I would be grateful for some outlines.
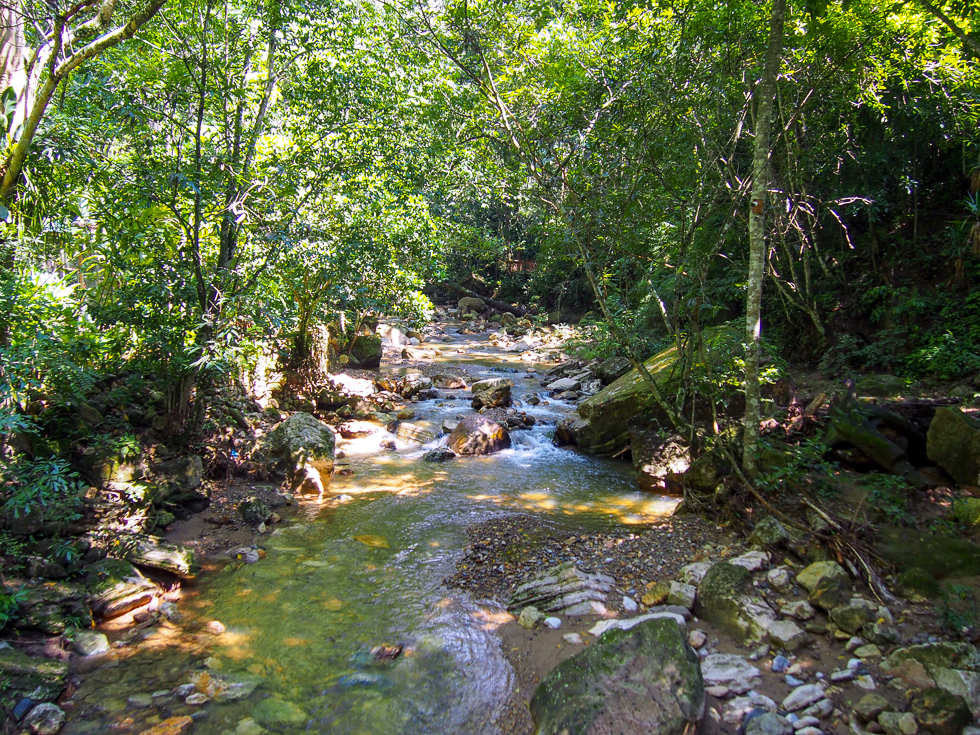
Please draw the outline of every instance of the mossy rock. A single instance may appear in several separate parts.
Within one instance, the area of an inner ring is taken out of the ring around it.
[[[969,643],[941,641],[939,642],[910,646],[896,650],[881,664],[882,670],[889,671],[897,667],[906,660],[914,660],[921,664],[928,670],[936,668],[947,668],[971,671],[980,670],[980,655],[975,647]]]
[[[955,519],[960,523],[973,528],[977,527],[980,523],[980,498],[967,497],[955,500],[952,505],[952,513]]]
[[[887,374],[865,376],[856,382],[855,389],[855,394],[860,396],[881,397],[895,397],[907,392],[908,388],[904,379],[898,376]]]
[[[264,726],[299,725],[304,724],[309,718],[305,711],[293,703],[275,697],[271,697],[260,702],[254,709],[252,715],[255,721]]]
[[[968,540],[922,533],[913,529],[895,528],[887,528],[880,531],[877,550],[882,557],[896,565],[902,572],[916,567],[924,570],[937,579],[954,578],[980,575],[980,547]]]
[[[383,355],[382,337],[375,335],[359,335],[352,340],[349,352],[350,359],[362,368],[379,368]]]
[[[709,569],[700,583],[695,604],[695,613],[701,618],[719,627],[742,640],[751,641],[765,638],[767,625],[759,616],[760,612],[764,613],[768,609],[760,598],[755,598],[751,573],[743,567],[720,561]]]
[[[588,735],[615,732],[621,735],[677,735],[698,730],[704,709],[704,686],[697,655],[687,644],[679,626],[672,619],[654,619],[643,622],[627,631],[614,629],[602,635],[597,642],[580,653],[563,661],[544,678],[530,702],[530,709],[540,735],[557,735],[562,732]]]
[[[68,665],[64,662],[52,659],[30,657],[11,647],[0,648],[0,697],[12,705],[20,695],[27,695],[37,701],[54,700],[64,688],[68,673]]]
[[[956,407],[940,407],[936,412],[927,432],[927,453],[929,458],[949,473],[960,486],[975,486],[980,484],[980,421],[964,413]]]
[[[918,692],[911,702],[910,710],[915,716],[921,731],[935,735],[957,735],[973,720],[972,715],[966,702],[962,696],[952,694],[942,689],[934,687]]]
[[[938,581],[925,570],[918,567],[914,567],[901,573],[897,578],[894,587],[896,592],[912,602],[925,602],[939,597],[941,590]]]
[[[33,628],[52,635],[61,635],[69,626],[88,627],[93,624],[92,613],[88,604],[86,590],[79,586],[61,582],[46,582],[36,586],[24,588],[25,596],[20,602],[16,623],[19,628]]]
[[[758,522],[748,540],[748,544],[753,547],[762,548],[776,546],[788,542],[791,538],[785,527],[778,520],[771,516],[767,516]]]

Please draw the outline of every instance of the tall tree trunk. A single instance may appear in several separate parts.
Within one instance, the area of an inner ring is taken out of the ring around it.
[[[750,244],[747,294],[746,298],[745,421],[743,440],[743,467],[747,477],[754,478],[758,473],[757,457],[761,408],[759,374],[761,330],[761,302],[766,260],[765,209],[767,199],[771,117],[783,44],[786,1],[772,0],[771,21],[768,47],[762,77],[755,91],[756,111],[756,125],[753,164],[753,177],[749,218],[749,238]]]

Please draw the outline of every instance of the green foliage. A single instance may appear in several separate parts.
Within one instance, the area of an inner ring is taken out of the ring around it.
[[[974,588],[963,585],[952,583],[944,583],[941,588],[940,601],[938,605],[941,626],[944,632],[955,635],[975,626],[980,622],[980,616],[978,616],[978,604]]]
[[[953,380],[972,375],[980,371],[980,348],[967,341],[957,339],[948,331],[929,339],[927,344],[915,350],[906,358],[905,363],[912,377],[930,376],[943,380]]]
[[[867,490],[867,503],[871,509],[881,512],[889,523],[900,525],[914,525],[915,519],[909,508],[909,494],[911,489],[907,481],[899,476],[881,473],[872,473],[861,477],[858,484]]]
[[[4,483],[0,489],[0,512],[15,520],[31,514],[41,514],[46,522],[58,528],[80,517],[80,505],[79,494],[84,486],[77,474],[73,472],[65,460],[54,458],[39,458],[9,464],[0,471],[0,479]]]
[[[815,482],[818,494],[827,494],[832,486],[827,480],[836,473],[836,466],[824,458],[830,450],[819,435],[798,444],[789,444],[764,438],[760,440],[759,451],[759,464],[762,471],[756,481],[757,488],[767,492],[780,492],[799,484]]]
[[[0,589],[0,630],[9,623],[15,621],[17,616],[17,611],[21,602],[26,598],[28,591],[22,587],[16,590]]]

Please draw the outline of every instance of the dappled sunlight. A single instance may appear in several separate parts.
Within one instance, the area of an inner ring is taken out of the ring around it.
[[[566,516],[606,516],[627,525],[646,524],[670,516],[680,501],[680,497],[639,495],[635,496],[613,495],[584,502],[564,499],[561,495],[541,491],[522,493],[516,496],[479,494],[466,496],[477,502],[488,502],[507,507],[514,507],[536,512],[559,512]]]
[[[489,631],[493,631],[508,623],[517,619],[507,611],[500,610],[496,611],[481,609],[472,613],[471,617],[481,622],[483,630]]]

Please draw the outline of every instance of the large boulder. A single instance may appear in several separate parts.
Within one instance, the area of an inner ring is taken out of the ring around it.
[[[697,656],[687,643],[679,626],[671,619],[652,619],[639,624],[628,630],[613,629],[602,635],[597,642],[582,652],[562,662],[546,676],[535,692],[530,704],[538,735],[604,735],[611,732],[620,735],[680,735],[699,730],[705,702],[704,687]]]
[[[808,600],[827,611],[846,604],[850,599],[851,584],[849,575],[840,565],[832,561],[820,561],[809,565],[797,575],[797,582],[809,592]]]
[[[463,297],[458,300],[457,304],[459,309],[464,312],[469,311],[481,313],[487,310],[487,304],[481,299],[474,297]]]
[[[351,361],[361,368],[379,368],[383,355],[382,337],[375,335],[358,335],[352,340],[348,355]]]
[[[642,415],[665,427],[670,425],[667,415],[654,398],[649,385],[635,368],[578,405],[576,413],[565,419],[558,427],[555,439],[560,444],[574,444],[590,454],[614,454],[628,445],[629,439],[627,424],[633,417]],[[680,385],[684,372],[676,347],[672,347],[648,359],[645,365],[662,396],[673,396]],[[737,351],[740,342],[737,332],[728,328],[705,330],[704,335],[710,346],[706,353],[711,361],[720,363]]]
[[[11,710],[20,698],[16,695],[26,695],[35,701],[55,699],[65,687],[68,673],[68,663],[52,659],[30,657],[11,647],[7,646],[0,648],[0,680],[5,684],[0,690],[0,703],[9,704]]]
[[[694,610],[696,615],[747,642],[756,642],[766,638],[769,625],[777,619],[775,613],[754,590],[751,573],[743,567],[726,562],[719,562],[711,567],[700,582]]]
[[[484,455],[493,453],[511,447],[511,440],[507,430],[495,422],[481,415],[470,415],[460,422],[450,435],[447,444],[448,448],[459,455]]]
[[[927,432],[927,453],[929,458],[945,470],[962,486],[980,486],[980,420],[965,414],[957,407],[944,407],[937,410]]]
[[[300,412],[290,416],[279,424],[272,432],[261,438],[256,452],[274,469],[283,473],[291,479],[305,468],[315,469],[322,477],[326,486],[333,472],[336,441],[334,430],[310,414]]]
[[[124,560],[141,567],[165,571],[183,578],[193,578],[201,568],[191,548],[167,542],[159,537],[139,534],[117,534],[111,540],[106,551],[112,557]]]
[[[473,409],[503,407],[511,406],[511,390],[514,384],[511,380],[502,378],[493,378],[472,383],[471,390],[473,394],[472,405]]]
[[[24,596],[20,601],[16,621],[18,628],[32,628],[51,635],[60,635],[71,625],[89,626],[92,622],[92,616],[88,603],[85,589],[76,585],[60,582],[46,582],[35,586],[23,587],[22,592]],[[14,590],[7,588],[8,595]]]
[[[204,474],[203,462],[200,456],[194,455],[189,455],[155,465],[152,470],[156,482],[150,491],[150,499],[156,503],[167,502],[178,504],[197,499],[207,500],[206,493],[200,491]]]
[[[880,528],[875,548],[883,558],[893,563],[903,572],[917,568],[926,572],[936,579],[955,578],[980,574],[980,547],[966,539],[923,533],[913,528]]]
[[[644,422],[635,422],[629,426],[630,449],[638,486],[643,490],[659,492],[679,492],[683,489],[681,483],[677,477],[689,469],[691,462],[690,449],[679,435],[664,436],[662,432]]]

